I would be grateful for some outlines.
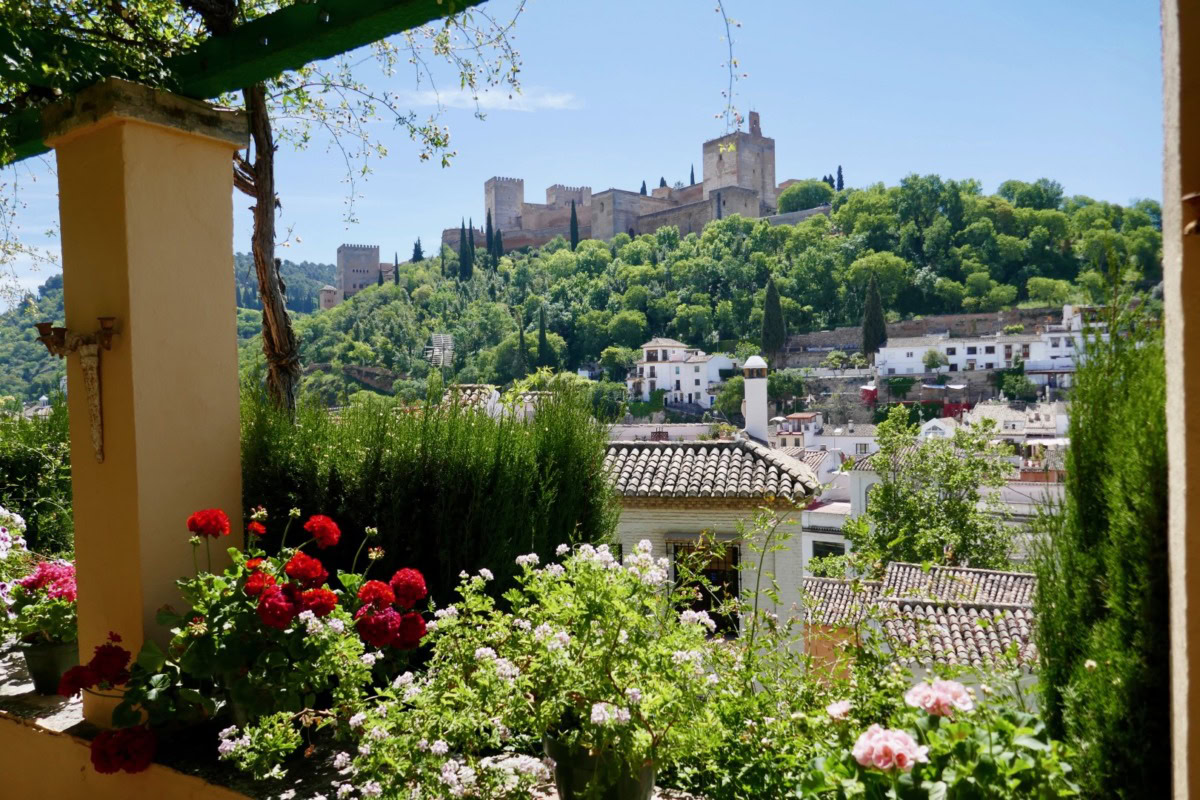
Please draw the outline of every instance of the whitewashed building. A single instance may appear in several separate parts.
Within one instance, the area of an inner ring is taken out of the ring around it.
[[[729,372],[738,368],[736,360],[726,354],[709,354],[673,339],[657,337],[641,345],[640,357],[627,377],[626,384],[630,399],[648,402],[655,391],[660,389],[666,392],[665,398],[668,403],[692,403],[709,409],[714,405],[718,388],[723,381],[721,371]]]

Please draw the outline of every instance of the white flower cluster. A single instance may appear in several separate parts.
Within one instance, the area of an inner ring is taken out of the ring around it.
[[[698,611],[688,609],[680,613],[680,622],[684,624],[700,624],[707,628],[711,631],[715,631],[716,625],[707,612],[702,610]]]
[[[620,565],[606,543],[595,547],[589,544],[584,544],[579,547],[574,559],[608,569],[617,569]]]
[[[555,632],[549,624],[543,623],[533,630],[533,634],[536,641],[545,642],[547,650],[552,651],[556,651],[564,648],[568,646],[570,642],[570,635],[564,631]]]
[[[555,553],[559,557],[563,556],[570,552],[570,546],[566,544],[561,544],[557,546]]]
[[[521,618],[515,618],[513,621],[513,626],[522,631],[529,632],[532,628],[532,623],[525,619]]]
[[[396,677],[392,683],[392,688],[398,689],[403,686],[408,686],[413,684],[415,677],[411,671],[407,671]]]
[[[352,759],[349,753],[343,751],[336,754],[333,760],[333,767],[339,771],[347,769],[351,765]]]
[[[6,560],[12,550],[20,551],[25,549],[25,541],[23,537],[26,528],[25,521],[21,516],[0,506],[0,560]]]
[[[343,620],[330,617],[326,618],[319,618],[312,610],[305,610],[297,616],[298,621],[302,624],[309,635],[317,635],[327,630],[339,635],[344,635],[346,628]]]
[[[241,750],[251,745],[251,741],[248,735],[237,736],[239,730],[237,726],[230,726],[220,731],[219,736],[218,753],[221,760],[232,758]]]
[[[364,653],[360,658],[361,662],[368,667],[373,667],[377,660],[381,657],[381,653]]]
[[[381,784],[376,781],[368,781],[358,788],[362,797],[369,798],[376,798],[382,796],[383,790]]]
[[[358,712],[351,717],[348,724],[352,729],[356,729],[362,727],[366,720],[366,716],[365,712]]]
[[[10,620],[16,616],[9,608],[13,601],[11,595],[11,591],[14,584],[0,580],[0,609],[4,610],[0,616],[0,620],[7,616]]]
[[[665,558],[654,559],[652,555],[652,545],[650,541],[643,539],[635,546],[635,552],[625,558],[624,566],[627,571],[651,586],[661,586],[669,580],[669,573],[670,561]]]
[[[700,675],[704,673],[703,662],[703,653],[695,650],[687,650],[685,651],[675,651],[672,655],[672,661],[678,665],[691,665],[692,669],[696,675]]]
[[[486,757],[479,762],[480,769],[492,774],[499,773],[500,789],[501,794],[508,795],[517,789],[523,778],[533,783],[539,783],[549,780],[550,774],[545,764],[539,759],[526,755],[498,755]]]
[[[434,612],[435,618],[440,619],[458,617],[458,610],[454,605],[450,605],[444,608],[438,609]]]
[[[489,569],[485,568],[481,568],[479,571],[479,576],[483,578],[486,581],[491,581],[494,579],[494,575]]]
[[[447,788],[451,797],[462,797],[469,793],[476,782],[476,773],[474,769],[455,759],[450,759],[443,764],[441,771],[441,781]]]
[[[443,740],[436,740],[430,747],[430,751],[432,754],[440,756],[448,753],[449,749],[448,743]]]
[[[518,556],[515,560],[516,564],[520,566],[525,566],[536,567],[540,562],[539,558],[536,553],[529,553],[529,554]]]
[[[630,687],[625,690],[625,697],[631,705],[639,705],[642,699],[642,693],[639,688]]]
[[[631,715],[628,709],[618,707],[606,702],[592,704],[590,718],[592,723],[601,726],[606,726],[615,722],[619,724],[627,723],[630,719]]]
[[[495,661],[496,671],[499,677],[510,682],[515,680],[520,674],[520,669],[508,659],[504,658],[500,658]]]
[[[494,661],[497,657],[493,648],[487,647],[478,647],[473,654],[476,661]]]

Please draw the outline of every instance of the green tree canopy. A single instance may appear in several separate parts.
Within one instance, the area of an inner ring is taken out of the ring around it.
[[[830,203],[833,197],[833,190],[825,180],[808,179],[793,184],[785,189],[779,196],[777,200],[778,209],[780,213],[785,213],[813,208]]]

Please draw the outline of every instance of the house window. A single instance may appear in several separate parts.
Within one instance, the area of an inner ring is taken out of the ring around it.
[[[700,371],[700,367],[698,366],[694,366],[693,371],[694,369],[694,373],[699,373]]]
[[[888,370],[887,374],[890,375],[894,375],[895,373],[895,368],[888,368]]]
[[[986,369],[990,369],[989,370],[994,368],[994,362],[987,362],[985,366],[986,366]]]
[[[695,379],[694,384],[696,386],[700,386],[700,379],[696,378],[698,379]]]
[[[1073,338],[1066,338],[1064,342],[1065,347],[1069,349],[1073,347],[1074,342]]]
[[[1050,340],[1051,347],[1056,348],[1060,347],[1060,339],[1057,337],[1052,337]]]
[[[985,354],[994,354],[995,352],[995,347],[993,346],[985,346]]]
[[[976,361],[973,359],[968,359],[966,365],[966,371],[973,371],[976,367]]]
[[[967,348],[967,355],[977,355],[977,347],[971,346]]]
[[[723,553],[706,553],[708,548],[699,542],[668,542],[673,572],[673,578],[677,584],[682,580],[680,568],[686,558],[688,567],[703,576],[712,587],[712,591],[700,591],[698,599],[692,602],[690,608],[707,611],[717,624],[716,633],[730,637],[737,635],[739,626],[736,615],[716,613],[716,608],[728,601],[737,598],[740,591],[738,566],[739,548],[735,545],[726,546]]]
[[[869,450],[869,443],[860,443],[855,444],[855,451],[857,455],[863,455],[868,454]]]
[[[912,351],[908,351],[905,355],[906,358],[911,358],[913,357],[913,353]]]
[[[680,369],[677,365],[675,368],[675,373],[676,375],[680,374]]]
[[[956,347],[947,347],[946,350],[946,354],[950,356],[956,355]]]
[[[675,390],[678,391],[681,389],[680,382],[681,381],[677,380],[675,382]]]
[[[949,370],[950,372],[954,372],[958,370],[958,365],[956,364],[953,363],[949,364]]]
[[[813,541],[813,549],[812,556],[815,558],[820,558],[832,556],[840,556],[845,554],[845,544],[840,542],[817,541]]]

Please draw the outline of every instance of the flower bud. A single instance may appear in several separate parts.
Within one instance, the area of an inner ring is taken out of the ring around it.
[[[301,516],[301,512],[299,508],[291,508],[288,513],[288,516],[293,519],[299,518]]]

